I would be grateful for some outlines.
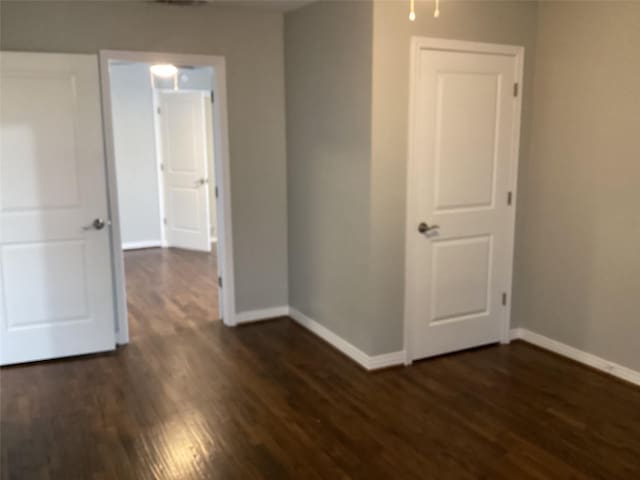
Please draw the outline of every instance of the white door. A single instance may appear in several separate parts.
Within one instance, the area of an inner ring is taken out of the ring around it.
[[[2,52],[0,56],[0,248],[0,364],[9,364],[110,350],[116,347],[107,204],[97,56]]]
[[[209,220],[209,181],[207,177],[207,153],[206,119],[203,98],[207,93],[196,91],[160,91],[157,95],[158,109],[157,113],[160,141],[160,157],[162,166],[164,209],[164,235],[167,246],[208,252],[211,248]]]
[[[406,309],[410,355],[413,360],[500,341],[506,316],[505,295],[509,290],[512,243],[512,204],[509,190],[512,159],[517,148],[514,131],[519,110],[516,83],[518,63],[515,54],[465,51],[459,47],[452,51],[415,46],[414,50],[410,154],[408,184]]]

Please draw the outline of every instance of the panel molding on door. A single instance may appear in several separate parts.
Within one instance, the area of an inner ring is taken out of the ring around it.
[[[413,37],[411,47],[411,77],[407,191],[407,210],[405,276],[405,349],[408,363],[414,360],[500,341],[507,342],[510,305],[503,305],[503,295],[511,291],[515,205],[510,201],[516,188],[521,101],[512,85],[522,83],[523,47]]]
[[[106,219],[108,215],[103,151],[97,59],[95,55],[79,55],[2,52],[1,70],[0,145],[0,333],[0,365],[12,364],[115,349],[113,297],[109,238],[106,230],[98,231],[90,226],[94,218]]]

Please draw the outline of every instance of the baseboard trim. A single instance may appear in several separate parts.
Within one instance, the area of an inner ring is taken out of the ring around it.
[[[640,386],[640,372],[631,369],[607,360],[590,353],[583,351],[568,345],[523,328],[516,328],[511,330],[510,335],[511,339],[519,339],[545,349],[566,357],[634,384]]]
[[[289,315],[289,306],[280,306],[278,307],[274,307],[263,309],[241,312],[236,313],[236,324],[240,324],[245,323],[261,321]]]
[[[300,325],[319,337],[368,371],[404,364],[405,355],[404,351],[393,352],[380,355],[371,356],[362,351],[346,340],[324,326],[293,307],[289,307],[289,316]]]
[[[122,242],[122,249],[125,250],[141,249],[150,248],[157,248],[162,246],[161,240],[149,240],[151,241],[128,242]]]

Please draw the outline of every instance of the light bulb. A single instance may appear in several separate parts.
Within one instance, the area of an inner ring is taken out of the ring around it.
[[[411,21],[415,21],[416,17],[415,12],[411,11],[409,15],[409,20]]]

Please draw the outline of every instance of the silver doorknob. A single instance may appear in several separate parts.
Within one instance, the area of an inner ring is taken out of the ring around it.
[[[439,225],[429,225],[425,222],[421,222],[418,226],[418,231],[421,233],[426,233],[439,229]]]
[[[106,225],[111,223],[100,218],[96,218],[92,223],[83,227],[83,230],[87,231],[93,229],[98,230],[102,230]]]

